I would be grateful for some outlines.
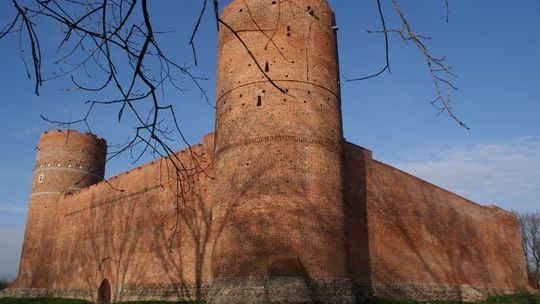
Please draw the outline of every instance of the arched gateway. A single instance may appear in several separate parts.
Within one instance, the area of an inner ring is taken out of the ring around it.
[[[98,304],[107,304],[111,303],[111,287],[109,281],[106,279],[104,279],[101,284],[98,290],[97,301]]]

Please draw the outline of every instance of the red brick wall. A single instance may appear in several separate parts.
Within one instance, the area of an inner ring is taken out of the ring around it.
[[[213,220],[217,241],[212,260],[213,278],[236,277],[266,277],[272,269],[282,269],[277,263],[292,263],[299,260],[310,276],[317,278],[345,277],[343,228],[342,191],[341,186],[342,172],[341,159],[342,133],[337,60],[333,14],[326,2],[317,0],[289,2],[277,1],[245,0],[234,1],[225,8],[221,19],[238,32],[245,45],[225,26],[220,26],[217,90],[216,141],[216,182]],[[283,92],[271,84],[257,66],[261,67]]]
[[[55,239],[57,215],[57,202],[60,196],[65,193],[82,189],[103,179],[105,165],[106,142],[92,134],[82,134],[72,130],[64,131],[55,130],[43,133],[39,141],[26,226],[24,242],[17,285],[36,288],[44,288],[48,286],[51,252]]]
[[[193,146],[191,151],[197,156],[198,166],[194,162],[188,149],[176,154],[186,167],[184,181],[188,175],[190,180],[182,184],[185,190],[177,202],[177,193],[176,172],[170,160],[160,159],[95,185],[60,199],[58,206],[58,230],[52,254],[49,288],[53,290],[85,290],[96,291],[103,280],[107,279],[111,284],[114,298],[118,300],[144,298],[147,293],[153,296],[160,293],[166,298],[168,290],[172,292],[171,299],[176,299],[181,295],[187,298],[195,298],[210,279],[209,272],[211,245],[209,230],[211,222],[211,210],[209,195],[212,172],[211,163],[213,147],[213,136],[207,136],[203,145]]]
[[[356,217],[351,220],[364,221],[367,226],[367,241],[369,245],[369,254],[362,248],[356,251],[354,259],[358,264],[352,264],[363,270],[353,273],[355,280],[375,285],[399,283],[470,285],[483,289],[523,290],[527,288],[524,260],[522,254],[517,220],[513,215],[499,208],[481,206],[397,169],[372,159],[369,151],[347,143],[346,148],[346,160],[348,173],[360,186],[349,184],[346,187],[354,200],[348,202],[350,208],[357,210]],[[357,229],[353,241],[365,245],[366,237]],[[354,205],[367,201],[366,208]]]
[[[42,136],[33,185],[18,286],[24,288],[48,288],[52,293],[95,300],[95,292],[105,278],[112,284],[113,300],[150,299],[192,299],[204,295],[208,283],[224,280],[213,292],[213,303],[228,303],[262,297],[268,290],[287,299],[306,289],[306,298],[316,294],[322,302],[352,302],[351,278],[359,289],[358,294],[373,292],[394,297],[417,295],[413,293],[392,293],[413,285],[429,299],[434,298],[425,285],[442,286],[435,297],[444,297],[453,286],[471,285],[484,289],[490,288],[516,290],[525,289],[526,279],[516,219],[505,211],[481,206],[372,159],[369,151],[343,141],[338,67],[333,14],[326,1],[314,0],[295,1],[237,0],[225,7],[222,18],[240,37],[244,44],[224,25],[220,26],[217,92],[216,134],[207,136],[203,144],[175,154],[188,167],[176,172],[171,159],[161,159],[97,184],[103,175],[105,143],[92,135],[63,132],[48,133]],[[271,78],[275,85],[268,81],[261,69]]]

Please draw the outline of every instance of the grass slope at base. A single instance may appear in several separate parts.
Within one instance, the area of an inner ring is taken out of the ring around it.
[[[540,295],[528,294],[514,294],[516,295],[496,296],[491,296],[485,301],[473,303],[467,303],[470,304],[494,304],[498,303],[503,304],[540,304]],[[445,301],[438,301],[420,302],[412,300],[381,299],[375,298],[376,299],[371,299],[366,302],[368,304],[418,304],[422,303],[437,304],[458,304],[463,302]]]

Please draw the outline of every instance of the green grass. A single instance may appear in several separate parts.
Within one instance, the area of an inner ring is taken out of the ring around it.
[[[479,302],[475,304],[540,304],[540,295],[526,294],[514,294],[516,295],[498,296],[494,296],[490,297],[485,301]],[[370,299],[365,303],[372,304],[420,304],[420,302],[409,300],[380,299],[376,298],[377,299]],[[444,301],[431,301],[425,303],[434,304],[458,304],[462,302]]]
[[[517,295],[501,296],[495,296],[488,298],[486,302],[485,303],[498,303],[521,304],[540,304],[540,295],[526,294],[515,294]]]

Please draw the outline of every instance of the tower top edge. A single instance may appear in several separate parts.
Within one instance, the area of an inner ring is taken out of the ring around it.
[[[68,129],[64,130],[58,129],[51,129],[41,133],[40,142],[41,142],[50,138],[69,136],[73,136],[76,138],[86,138],[91,139],[96,141],[100,144],[106,144],[106,140],[103,138],[91,132],[81,132],[77,130],[73,129]]]
[[[250,2],[267,2],[271,5],[277,5],[281,2],[284,2],[284,0],[232,0],[223,7],[222,16],[227,15],[232,12],[230,10],[235,10],[246,5],[247,4],[248,6]],[[327,0],[296,0],[299,4],[303,3],[307,6],[312,5],[314,9],[316,7],[322,8],[324,4],[324,6],[332,11],[330,5]],[[313,6],[314,4],[318,4],[317,6]]]

